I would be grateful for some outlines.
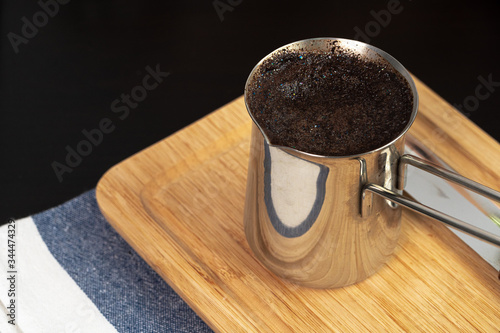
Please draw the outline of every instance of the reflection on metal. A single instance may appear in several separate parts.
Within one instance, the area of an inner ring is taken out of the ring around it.
[[[373,184],[367,184],[363,190],[364,193],[368,192],[372,192],[378,195],[408,208],[412,210],[440,221],[450,226],[458,229],[478,238],[491,243],[500,247],[500,236],[485,231],[473,225],[469,224],[451,216],[436,210],[398,194],[379,185]]]
[[[500,203],[496,200],[491,200],[484,196],[470,191],[458,184],[450,182],[450,184],[464,199],[468,201],[489,218],[495,224],[500,227]],[[406,140],[405,151],[414,156],[416,156],[435,165],[448,170],[453,171],[449,165],[448,165],[417,139],[409,133],[406,136]],[[406,186],[406,180],[408,175],[407,170],[407,164],[404,164],[404,174],[401,174],[400,179],[400,184],[398,184],[398,188],[402,188]],[[433,182],[432,186],[436,187],[436,191],[442,192],[439,184]],[[477,221],[472,221],[470,222],[474,223]]]
[[[383,150],[380,157],[381,159],[381,164],[383,164],[384,174],[385,174],[384,187],[388,189],[395,189],[397,185],[397,179],[398,163],[400,154],[396,151],[395,151],[393,146],[389,146],[389,147]],[[397,204],[387,199],[387,204],[393,208],[397,208]],[[402,189],[400,192],[402,193]]]
[[[312,156],[282,147],[268,145],[259,129],[254,125],[252,131],[244,219],[246,236],[252,250],[260,261],[273,272],[282,277],[306,286],[321,288],[341,287],[361,281],[376,272],[390,257],[396,245],[400,230],[401,208],[391,208],[383,198],[375,196],[373,202],[373,213],[363,219],[359,211],[361,190],[367,182],[384,185],[387,179],[386,168],[380,168],[381,152],[374,152],[361,157],[332,158]],[[395,151],[402,151],[404,144],[401,139],[393,144]],[[385,154],[383,160],[390,156],[397,158],[396,154]]]
[[[328,175],[328,167],[301,159],[289,154],[283,150],[264,143],[265,147],[264,170],[264,196],[266,208],[271,222],[277,232],[284,237],[300,237],[309,230],[316,220],[324,202],[326,179]]]
[[[492,234],[400,195],[404,188],[407,166],[411,165],[436,175],[494,200],[500,201],[500,193],[412,156],[403,156],[405,135],[416,117],[418,106],[418,94],[412,78],[402,65],[384,51],[357,41],[327,38],[306,40],[290,44],[277,50],[292,49],[328,51],[334,39],[341,46],[369,59],[384,58],[405,78],[410,86],[414,97],[412,114],[406,128],[391,142],[370,152],[354,156],[335,157],[321,156],[273,145],[255,120],[252,129],[244,219],[247,240],[256,257],[273,272],[282,277],[306,286],[320,288],[340,287],[359,282],[376,272],[390,257],[396,245],[400,229],[402,205],[417,211],[500,246],[500,237]],[[248,79],[245,91],[245,97],[254,74],[266,57],[254,69]],[[495,206],[486,210],[495,212],[499,209]],[[474,199],[482,209],[487,206]]]
[[[500,193],[488,187],[473,181],[456,173],[452,172],[432,163],[411,155],[403,155],[399,162],[399,168],[400,186],[404,187],[406,176],[407,165],[413,166],[430,173],[459,185],[486,197],[492,200],[500,202]]]
[[[367,171],[366,162],[364,158],[358,158],[360,165],[360,192],[362,196],[361,201],[362,206],[361,213],[362,217],[366,217],[370,215],[372,211],[373,199],[373,192],[367,192],[363,191],[364,186],[368,183],[368,178]]]
[[[244,219],[245,231],[249,245],[257,258],[270,270],[280,276],[302,285],[318,288],[330,288],[341,287],[360,282],[376,272],[392,255],[400,233],[401,208],[379,196],[374,196],[370,206],[372,213],[363,218],[360,213],[362,187],[368,183],[378,184],[396,191],[394,177],[398,160],[404,149],[404,135],[415,119],[418,105],[418,97],[415,85],[410,75],[399,62],[382,50],[361,42],[343,39],[310,39],[290,44],[279,49],[294,49],[326,51],[331,50],[331,41],[336,40],[338,44],[368,59],[385,59],[406,79],[412,90],[414,96],[412,115],[404,131],[391,142],[373,151],[353,156],[337,157],[320,156],[306,153],[287,147],[273,145],[255,120],[252,129]],[[254,74],[263,61],[261,61],[250,74],[246,87],[250,86]]]

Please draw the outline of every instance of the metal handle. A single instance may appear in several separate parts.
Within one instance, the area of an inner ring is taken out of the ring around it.
[[[469,191],[465,188],[458,185],[452,184],[453,190],[465,200],[469,202],[497,226],[500,227],[500,206],[493,201],[479,194]],[[405,150],[410,154],[430,162],[442,168],[452,171],[454,170],[424,145],[410,133],[407,133],[405,140]],[[440,187],[440,183],[433,179],[434,190],[438,191],[442,190],[447,191],[451,191]],[[408,192],[412,195],[414,194],[419,195],[418,190],[416,193],[413,188]],[[473,225],[477,225],[476,221],[474,221]],[[475,250],[479,250],[477,247]]]
[[[500,236],[488,232],[482,229],[460,220],[403,196],[382,186],[375,184],[367,184],[363,187],[362,194],[362,203],[361,208],[363,216],[370,213],[372,198],[368,197],[369,194],[374,193],[379,195],[390,201],[401,205],[424,215],[431,217],[476,237],[500,247]],[[406,180],[406,174],[407,166],[411,165],[457,184],[500,203],[500,193],[494,190],[455,173],[428,162],[412,155],[404,155],[399,159],[398,174],[398,189],[403,190]]]

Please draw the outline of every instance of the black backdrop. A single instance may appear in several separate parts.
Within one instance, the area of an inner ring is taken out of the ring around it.
[[[480,99],[476,95],[476,88],[483,80],[500,82],[499,48],[500,4],[497,0],[455,1],[408,0],[370,1],[254,1],[248,0],[162,1],[139,1],[55,0],[25,1],[5,0],[1,3],[0,96],[0,225],[10,217],[21,217],[52,207],[94,187],[102,174],[110,167],[241,95],[246,77],[257,62],[275,48],[293,41],[313,37],[342,37],[367,41],[393,55],[413,73],[452,104],[462,105],[469,118],[498,140],[500,136],[498,114],[500,107],[500,87],[491,84],[488,97],[482,87]],[[68,149],[77,149],[79,143],[105,119],[110,120],[102,126],[109,132],[94,136],[95,146],[79,148],[93,150],[80,161],[74,159],[71,171],[59,168],[59,178],[54,170],[54,165],[64,164]],[[145,83],[150,90],[143,89],[143,79],[150,71],[159,71],[158,84],[151,79]],[[140,102],[136,103],[125,98],[132,93]]]

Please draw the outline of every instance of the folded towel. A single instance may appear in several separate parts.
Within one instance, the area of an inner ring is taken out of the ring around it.
[[[100,212],[95,199],[95,191],[92,190],[60,206],[30,217],[14,221],[0,228],[0,316],[0,333],[19,332],[28,333],[87,332],[207,332],[212,331],[194,312],[139,256],[110,226]]]

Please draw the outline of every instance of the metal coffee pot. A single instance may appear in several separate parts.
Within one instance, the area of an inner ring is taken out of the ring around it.
[[[500,193],[452,172],[448,171],[411,155],[404,155],[405,135],[416,117],[418,106],[418,93],[409,72],[394,58],[380,49],[358,41],[332,38],[321,38],[304,40],[287,45],[273,52],[256,65],[249,77],[245,89],[245,100],[254,76],[263,62],[280,50],[329,51],[332,41],[337,41],[337,45],[369,59],[384,58],[407,80],[414,97],[411,118],[403,132],[391,142],[366,153],[349,156],[322,156],[308,153],[289,147],[273,145],[254,118],[247,103],[247,109],[254,122],[252,130],[244,219],[245,231],[248,242],[256,257],[270,270],[279,276],[301,285],[317,288],[331,288],[342,287],[362,281],[379,270],[391,256],[396,246],[400,232],[402,205],[500,246],[500,237],[487,232],[403,196],[407,165],[423,169],[500,202]]]

